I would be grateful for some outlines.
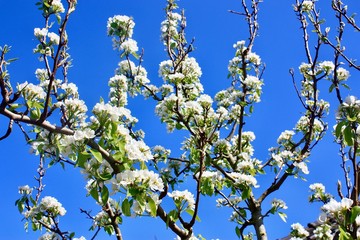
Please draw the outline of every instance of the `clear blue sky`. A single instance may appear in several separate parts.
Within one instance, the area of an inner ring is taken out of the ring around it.
[[[69,44],[74,66],[70,71],[70,81],[76,83],[79,88],[80,95],[91,109],[102,95],[105,99],[108,93],[107,82],[113,75],[119,59],[118,53],[112,50],[111,39],[105,35],[107,18],[117,14],[133,16],[135,23],[134,37],[140,47],[145,49],[144,65],[152,82],[158,85],[162,82],[158,75],[158,64],[166,58],[160,38],[160,23],[164,18],[165,0],[105,0],[101,1],[89,0],[79,0],[77,9],[71,18],[68,26]],[[274,1],[266,0],[260,6],[260,36],[256,41],[254,50],[266,64],[264,92],[261,103],[256,105],[254,114],[246,123],[246,130],[254,131],[257,137],[255,144],[255,156],[264,161],[268,158],[267,149],[276,144],[276,139],[283,130],[292,129],[303,110],[297,99],[288,71],[292,66],[296,71],[301,62],[306,60],[302,45],[302,37],[298,22],[291,8],[294,1],[282,0]],[[179,5],[185,8],[188,22],[187,38],[195,37],[196,51],[192,53],[197,59],[203,71],[202,82],[205,87],[205,92],[213,96],[218,91],[228,86],[227,73],[227,64],[234,54],[232,46],[234,42],[247,38],[247,33],[241,17],[227,12],[227,10],[241,10],[240,0],[217,1],[213,0],[203,1],[182,0]],[[318,145],[311,157],[310,172],[307,183],[298,179],[288,181],[280,191],[272,197],[284,199],[289,208],[286,212],[289,216],[288,223],[283,223],[277,215],[266,219],[269,239],[276,239],[287,235],[292,222],[306,223],[316,219],[319,214],[319,205],[308,203],[308,185],[315,182],[323,182],[329,191],[336,195],[336,180],[341,178],[340,159],[337,155],[337,148],[329,132],[325,141]],[[38,159],[27,152],[29,148],[17,127],[12,135],[0,143],[1,154],[0,195],[0,208],[3,216],[0,220],[0,239],[36,239],[40,234],[24,233],[22,218],[14,204],[18,197],[17,186],[28,184],[32,186],[36,184],[32,177],[36,174]],[[35,69],[41,66],[32,50],[37,44],[33,32],[34,27],[42,27],[43,19],[35,5],[36,1],[14,0],[10,1],[0,0],[1,8],[0,46],[6,44],[13,46],[11,56],[20,58],[9,67],[14,87],[17,82],[35,82]],[[85,198],[84,181],[78,170],[68,166],[65,172],[58,165],[47,171],[45,180],[46,188],[43,196],[50,195],[56,197],[69,212],[61,221],[63,227],[76,232],[78,237],[82,235],[89,239],[92,234],[87,231],[91,224],[80,212],[78,208],[93,209],[93,213],[97,213],[98,209],[92,202],[92,198]],[[147,144],[151,146],[162,144],[175,150],[184,139],[179,133],[167,134],[165,128],[154,115],[155,103],[150,100],[144,103],[142,97],[130,100],[130,105],[133,115],[140,119],[138,127],[145,130]],[[195,232],[200,233],[208,239],[217,238],[224,240],[236,239],[233,223],[228,222],[229,212],[215,207],[215,199],[203,199],[200,215],[202,222],[195,227]],[[139,219],[125,218],[122,230],[125,240],[165,240],[174,238],[174,234],[159,220],[144,218]],[[328,83],[323,82],[322,96],[334,104],[328,118],[331,128],[336,108],[335,96],[327,93]],[[359,49],[350,29],[348,37],[350,45],[347,47],[353,58],[359,58]],[[352,71],[349,83],[352,88],[351,94],[360,96],[358,74]],[[319,3],[326,17],[331,16],[329,1],[323,1]],[[0,131],[6,131],[7,121],[0,116]],[[270,175],[258,180],[261,185],[266,186],[271,179]],[[360,11],[360,4],[356,3],[353,7],[354,11]],[[327,61],[326,56],[331,57],[331,52],[321,59]],[[98,239],[107,239],[105,234]]]

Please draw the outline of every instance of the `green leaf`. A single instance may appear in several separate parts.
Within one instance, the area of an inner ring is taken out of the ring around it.
[[[101,190],[101,198],[103,205],[106,205],[109,198],[109,192],[108,188],[104,185]]]
[[[241,196],[244,200],[249,198],[250,197],[251,189],[248,187],[246,187],[242,192],[242,196]]]
[[[349,90],[350,90],[350,88],[347,84],[343,83],[341,85],[345,88]]]
[[[353,146],[354,142],[353,141],[353,135],[351,126],[347,126],[344,130],[343,135],[344,133],[344,138],[346,145],[351,146]]]
[[[175,126],[177,130],[181,130],[183,127],[181,123],[176,123],[176,126]]]
[[[241,232],[239,227],[237,225],[235,229],[236,235],[239,237],[237,238],[241,238]]]
[[[103,159],[101,153],[98,151],[94,149],[90,149],[90,151],[97,161],[101,163]]]
[[[19,59],[17,58],[10,58],[12,59],[7,59],[7,63],[10,63],[15,61]]]
[[[82,152],[78,152],[78,153],[77,159],[76,166],[82,167],[80,168],[85,168],[85,163],[86,163],[89,158],[90,160],[91,155],[87,152],[86,151]]]
[[[334,83],[333,85],[332,83],[331,86],[329,88],[329,93],[331,93],[335,87]]]
[[[31,110],[30,114],[30,118],[34,119],[38,119],[40,117],[41,113],[39,109],[37,108],[32,110]]]
[[[357,115],[353,115],[351,116],[347,115],[346,117],[348,121],[353,122],[355,122],[357,119]]]
[[[106,181],[112,178],[112,174],[108,172],[105,172],[101,174],[98,174],[99,178],[104,181]]]
[[[346,232],[346,230],[344,230],[340,225],[339,227],[340,232],[339,236],[339,240],[353,240],[353,239],[350,234],[351,233]]]
[[[23,201],[19,199],[19,200],[16,201],[16,203],[19,213],[22,213],[24,209],[24,202]]]
[[[188,213],[192,218],[194,214],[194,210],[190,209],[187,209],[186,212],[187,213]],[[201,222],[201,220],[198,215],[197,215],[195,219],[196,221]]]
[[[150,208],[150,212],[151,216],[156,217],[157,213],[157,207],[155,201],[150,197],[149,196],[147,200],[148,204],[149,208]]]
[[[126,216],[131,216],[131,210],[130,212],[131,205],[128,199],[127,198],[122,202],[122,206],[121,206],[123,214]]]
[[[178,220],[178,214],[177,210],[173,210],[169,212],[168,217],[170,221],[175,222]]]
[[[350,224],[352,224],[355,220],[356,217],[360,215],[360,206],[354,206],[351,210],[350,220]]]
[[[99,199],[99,195],[96,187],[95,187],[90,190],[90,194],[98,203]]]
[[[286,214],[282,212],[278,212],[278,214],[282,220],[286,223],[287,214],[286,216]]]
[[[335,134],[337,138],[339,138],[342,132],[342,127],[347,123],[344,121],[340,122],[339,122],[336,127],[335,130]]]

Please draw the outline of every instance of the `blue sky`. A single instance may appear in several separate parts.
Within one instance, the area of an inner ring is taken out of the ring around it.
[[[85,100],[90,110],[102,95],[105,99],[108,93],[107,82],[113,75],[119,59],[118,53],[112,50],[111,39],[105,35],[107,18],[117,14],[133,16],[136,25],[133,35],[139,46],[145,50],[144,65],[152,82],[158,85],[163,81],[158,77],[158,64],[166,58],[160,38],[160,23],[164,18],[165,0],[106,0],[100,1],[90,0],[80,1],[68,24],[69,44],[74,66],[70,71],[69,80],[77,84],[81,98]],[[266,1],[260,5],[260,35],[255,44],[254,50],[266,64],[262,102],[255,106],[255,113],[248,119],[246,130],[254,131],[257,137],[255,141],[255,157],[265,161],[268,155],[267,149],[276,144],[276,139],[283,130],[292,129],[303,110],[297,99],[288,70],[293,67],[296,71],[301,62],[305,61],[300,26],[292,9],[293,2],[288,0]],[[218,91],[230,85],[227,79],[227,64],[234,54],[232,46],[236,41],[245,39],[248,35],[242,17],[230,13],[226,10],[240,10],[240,0],[221,1],[217,0],[199,1],[182,0],[179,5],[185,8],[188,24],[187,35],[189,40],[194,36],[196,50],[191,54],[198,60],[203,72],[202,81],[206,93],[212,96]],[[332,137],[329,132],[324,141],[317,146],[310,159],[310,174],[307,182],[297,179],[290,179],[274,197],[284,199],[288,206],[288,223],[283,223],[278,216],[271,216],[266,222],[270,240],[286,236],[293,222],[307,223],[316,219],[319,214],[320,205],[308,203],[308,185],[314,182],[323,182],[329,191],[335,195],[337,178],[343,180],[340,167],[340,159],[337,155],[337,146],[332,143]],[[24,233],[22,218],[13,204],[18,197],[17,188],[21,185],[35,185],[33,177],[36,173],[38,158],[27,153],[29,148],[19,130],[15,128],[12,135],[0,143],[2,171],[0,178],[3,186],[0,190],[0,207],[3,217],[0,221],[0,239],[36,239],[40,234]],[[31,51],[37,43],[33,34],[34,27],[42,27],[43,20],[33,1],[16,0],[8,1],[1,0],[0,14],[2,21],[0,32],[0,45],[8,44],[12,46],[11,56],[20,58],[9,67],[13,86],[18,82],[36,82],[34,70],[42,65]],[[46,188],[43,196],[52,195],[58,199],[69,212],[62,221],[63,227],[89,238],[93,235],[87,232],[92,223],[80,213],[79,208],[92,209],[97,214],[98,208],[92,203],[92,199],[85,197],[84,181],[78,170],[68,166],[64,172],[58,165],[47,171],[45,180]],[[175,151],[184,138],[180,133],[167,134],[166,129],[154,115],[154,104],[151,100],[144,102],[142,96],[130,100],[129,108],[140,121],[138,127],[144,129],[146,135],[145,140],[150,147],[161,143]],[[200,215],[202,222],[195,227],[195,233],[201,233],[205,238],[235,239],[234,229],[235,225],[227,221],[230,212],[215,207],[215,199],[204,199]],[[153,240],[173,239],[173,235],[160,220],[145,218],[138,219],[126,218],[122,227],[124,239],[146,239]],[[336,107],[335,96],[327,93],[328,83],[324,82],[322,88],[323,97],[333,103],[328,119],[332,127]],[[349,44],[347,48],[352,58],[357,58],[359,51],[355,44],[356,36],[350,28],[346,37]],[[358,73],[352,71],[349,85],[353,88],[348,94],[359,95]],[[328,2],[319,2],[324,16],[332,16]],[[265,176],[258,182],[265,187],[271,180],[271,176]],[[0,117],[0,131],[6,131],[7,121]],[[350,6],[355,11],[360,9],[360,2]],[[331,52],[324,52],[322,60],[332,56]],[[102,235],[99,239],[107,239],[106,235]],[[330,26],[333,21],[327,20]]]

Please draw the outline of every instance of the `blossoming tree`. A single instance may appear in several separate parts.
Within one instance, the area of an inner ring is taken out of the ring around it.
[[[303,34],[305,58],[298,71],[290,70],[289,79],[293,81],[296,94],[303,108],[303,114],[292,129],[284,129],[277,140],[277,145],[269,149],[269,158],[260,160],[254,157],[253,142],[256,136],[245,125],[261,98],[265,65],[254,49],[259,30],[259,13],[260,0],[238,1],[242,11],[231,13],[244,17],[248,28],[242,39],[234,44],[234,56],[228,63],[228,87],[212,96],[204,94],[204,88],[200,81],[202,73],[200,66],[192,54],[195,42],[186,38],[187,23],[184,11],[179,10],[176,0],[166,0],[165,19],[161,24],[161,40],[168,58],[159,64],[159,74],[164,83],[158,86],[152,84],[142,63],[146,56],[139,48],[133,37],[135,22],[130,16],[118,15],[108,18],[107,33],[112,39],[114,48],[119,52],[121,59],[113,77],[109,79],[109,97],[101,100],[90,111],[79,95],[77,87],[68,76],[71,65],[69,50],[69,40],[66,29],[77,4],[77,0],[42,0],[36,3],[44,19],[44,25],[34,29],[34,35],[38,43],[34,50],[44,67],[35,70],[37,82],[11,83],[7,67],[14,60],[8,58],[10,47],[5,46],[0,49],[0,83],[2,99],[0,114],[10,122],[1,140],[9,137],[15,123],[21,130],[35,155],[39,156],[40,162],[36,187],[23,186],[19,187],[20,198],[15,203],[26,220],[25,227],[35,231],[45,229],[41,239],[77,239],[74,232],[62,228],[60,221],[67,211],[58,200],[50,196],[44,196],[43,171],[47,166],[60,165],[71,165],[79,169],[87,180],[86,188],[89,196],[100,206],[100,210],[95,216],[89,211],[81,210],[93,223],[90,229],[94,231],[93,240],[101,229],[118,239],[122,239],[121,224],[128,216],[149,216],[160,219],[179,239],[205,239],[196,230],[202,198],[215,197],[217,206],[232,209],[230,219],[234,224],[235,236],[242,239],[268,239],[264,218],[277,213],[285,221],[286,202],[272,197],[290,177],[303,178],[309,173],[307,164],[312,152],[326,132],[333,133],[339,148],[345,180],[343,185],[338,181],[338,198],[326,193],[324,185],[316,183],[310,185],[310,202],[323,202],[321,222],[314,232],[316,239],[332,239],[335,233],[343,239],[357,239],[360,224],[358,147],[360,128],[360,100],[353,96],[344,95],[351,69],[356,72],[360,67],[348,56],[342,43],[345,25],[359,31],[353,15],[349,15],[347,7],[339,0],[333,0],[331,4],[338,23],[337,30],[332,33],[322,20],[314,0],[295,0],[293,7]],[[169,132],[180,131],[186,132],[186,139],[181,143],[183,154],[174,157],[172,151],[159,145],[150,148],[144,141],[144,132],[136,127],[138,121],[128,108],[128,96],[143,95],[147,100],[156,102],[155,112]],[[333,132],[324,119],[331,105],[322,97],[319,89],[324,83],[336,97],[339,105]],[[291,233],[292,239],[304,239],[310,234],[301,224],[293,223]],[[322,49],[329,49],[334,52],[329,60],[321,60]],[[271,180],[261,185],[257,182],[264,176]],[[315,40],[309,41],[310,33]]]

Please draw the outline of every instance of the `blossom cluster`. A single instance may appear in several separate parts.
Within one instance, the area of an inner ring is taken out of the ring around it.
[[[115,179],[113,179],[112,186],[113,190],[119,189],[121,187],[127,189],[137,186],[148,186],[148,188],[152,191],[163,191],[164,187],[164,184],[162,180],[159,176],[159,175],[149,170],[126,170],[122,172],[117,174]]]
[[[187,190],[179,191],[181,190],[174,190],[173,192],[169,193],[168,194],[169,197],[173,198],[174,201],[177,207],[180,211],[187,209],[194,209],[195,205],[194,195],[190,192]]]
[[[245,41],[239,41],[233,46],[236,50],[235,57],[229,61],[228,68],[229,74],[234,80],[238,80],[240,82],[242,90],[241,94],[245,94],[244,97],[246,96],[247,104],[253,103],[260,102],[260,97],[262,89],[263,82],[258,76],[258,70],[261,64],[261,58],[255,53],[250,51],[245,45]],[[255,69],[255,75],[251,75],[248,71],[246,74],[242,71],[249,68]]]
[[[164,43],[164,45],[169,45],[173,44],[174,48],[175,47],[177,43],[174,39],[176,39],[179,33],[179,31],[178,27],[183,19],[182,20],[182,16],[178,13],[172,11],[168,11],[167,13],[167,17],[161,24],[161,30],[160,28],[161,34],[161,39]]]
[[[131,17],[120,15],[116,15],[114,16],[109,18],[107,22],[107,35],[116,37],[120,36],[124,38],[131,38],[133,34],[133,30],[135,25],[135,23]]]
[[[37,205],[35,205],[31,207],[29,205],[28,210],[22,212],[24,216],[27,220],[32,222],[32,225],[34,230],[41,229],[42,226],[46,226],[47,229],[51,229],[52,226],[54,226],[56,218],[60,216],[64,216],[66,212],[65,208],[62,205],[58,200],[52,197],[48,196],[42,198],[41,202]]]
[[[301,6],[301,10],[305,12],[308,12],[312,10],[314,6],[314,4],[312,0],[306,0],[302,2]]]
[[[325,203],[329,201],[332,197],[330,194],[325,192],[325,187],[323,184],[319,183],[314,183],[310,185],[309,188],[312,193],[309,199],[311,201],[309,202],[320,201]]]
[[[309,232],[299,223],[295,223],[291,225],[291,236],[292,236],[291,240],[302,239],[307,238],[305,237],[309,236]]]

